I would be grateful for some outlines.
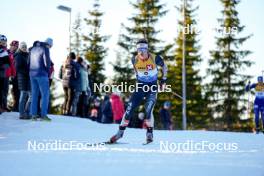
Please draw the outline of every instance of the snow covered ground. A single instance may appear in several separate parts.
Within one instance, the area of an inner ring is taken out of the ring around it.
[[[125,135],[120,144],[103,146],[103,145],[86,146],[87,143],[94,143],[105,141],[113,134],[117,131],[117,125],[99,124],[86,119],[57,116],[50,115],[52,122],[47,122],[19,120],[17,113],[5,113],[0,116],[0,176],[51,176],[56,175],[67,176],[98,175],[133,176],[140,175],[161,176],[186,176],[193,175],[198,176],[203,175],[218,176],[264,176],[264,134],[259,135],[244,133],[211,132],[199,131],[154,131],[155,142],[148,145],[141,145],[145,140],[145,130],[137,129],[127,129]]]

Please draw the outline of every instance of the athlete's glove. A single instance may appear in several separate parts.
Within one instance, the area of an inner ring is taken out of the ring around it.
[[[159,85],[166,84],[166,79],[164,78],[162,78],[159,83],[161,84]]]
[[[246,91],[249,91],[250,89],[251,82],[249,81],[247,86],[246,87]]]
[[[163,92],[164,91],[166,84],[166,80],[167,79],[163,78],[159,81],[160,91]]]

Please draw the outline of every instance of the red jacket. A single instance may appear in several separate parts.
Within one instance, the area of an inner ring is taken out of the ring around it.
[[[8,50],[9,57],[10,65],[6,70],[6,73],[5,74],[7,78],[16,76],[15,63],[14,54],[12,53]]]
[[[119,96],[113,93],[111,96],[111,103],[113,115],[113,119],[116,121],[122,119],[123,116],[125,112],[124,107],[124,106],[123,102]]]

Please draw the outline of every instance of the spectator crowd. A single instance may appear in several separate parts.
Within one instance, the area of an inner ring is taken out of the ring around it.
[[[7,39],[5,35],[0,35],[0,115],[11,111],[19,113],[19,119],[26,119],[52,121],[48,116],[51,108],[50,97],[50,89],[54,75],[54,66],[50,54],[50,50],[53,45],[53,41],[50,37],[43,41],[35,41],[32,46],[28,48],[28,46],[24,41],[20,42],[16,40],[11,41],[7,49]],[[119,92],[114,92],[108,95],[105,95],[103,99],[94,95],[90,88],[89,79],[89,71],[90,67],[84,59],[71,51],[60,68],[59,73],[59,77],[62,81],[62,85],[64,93],[64,100],[61,113],[66,116],[77,116],[90,119],[102,123],[120,123],[125,112],[126,103],[124,103]],[[164,130],[172,130],[170,107],[170,102],[165,102],[159,113]],[[138,114],[137,123],[132,127],[144,128],[144,113],[141,108]],[[8,100],[9,92],[11,96]]]

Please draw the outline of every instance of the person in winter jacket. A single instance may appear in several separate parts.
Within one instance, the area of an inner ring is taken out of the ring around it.
[[[112,111],[113,115],[114,123],[119,124],[120,124],[123,116],[125,112],[124,105],[124,104],[118,93],[115,93],[115,92],[111,94],[111,101]]]
[[[31,48],[29,56],[29,63],[31,86],[32,96],[31,109],[30,111],[33,119],[37,119],[49,121],[52,120],[47,116],[48,110],[49,98],[50,94],[49,85],[49,71],[51,66],[51,62],[49,49],[51,48],[53,44],[53,40],[51,38],[47,38],[45,42],[34,42],[35,45]],[[38,106],[39,92],[41,95],[41,113],[39,118],[38,114]]]
[[[246,87],[246,91],[250,91],[251,89],[255,89],[255,96],[254,105],[255,123],[255,128],[257,135],[261,130],[259,120],[261,114],[262,124],[262,131],[264,134],[264,89],[263,76],[258,76],[257,79],[257,83],[251,84],[250,81]]]
[[[101,106],[101,102],[99,98],[98,97],[94,99],[93,106],[90,113],[90,119],[94,121],[96,121],[100,123],[102,122],[102,115]]]
[[[31,95],[31,90],[29,72],[29,64],[28,66],[29,60],[29,55],[27,51],[27,46],[25,42],[21,42],[20,45],[19,50],[16,55],[15,58],[15,65],[17,78],[18,84],[18,88],[20,92],[19,107],[19,115],[20,119],[29,119],[30,117],[29,111],[30,107]]]
[[[80,57],[78,57],[77,61],[80,65],[80,73],[81,85],[80,83],[81,90],[81,94],[80,96],[78,106],[79,104],[79,113],[81,116],[82,117],[88,117],[88,104],[89,98],[91,94],[91,92],[89,84],[88,67],[88,66],[84,60]]]
[[[120,124],[117,133],[110,138],[109,143],[116,143],[119,139],[123,137],[125,129],[129,124],[134,112],[141,103],[145,97],[145,111],[146,109],[145,118],[145,122],[147,126],[146,135],[146,143],[153,142],[153,138],[154,118],[153,111],[157,98],[158,88],[160,87],[162,91],[166,88],[167,72],[167,67],[164,61],[160,55],[155,55],[149,51],[148,42],[146,39],[140,39],[137,43],[137,54],[133,56],[131,60],[136,74],[137,83],[136,84],[136,89],[131,96],[128,106]],[[161,68],[162,73],[161,80],[158,79],[159,68]],[[143,87],[147,87],[149,88],[144,90]],[[158,81],[160,82],[158,86]]]
[[[102,123],[113,123],[113,118],[112,109],[110,99],[111,98],[107,95],[105,95],[102,105]]]
[[[76,64],[76,69],[77,73],[75,79],[72,81],[74,81],[73,94],[73,98],[71,110],[72,115],[75,116],[77,115],[77,107],[79,99],[80,96],[82,91],[81,82],[81,62],[83,61],[81,57],[78,57]]]
[[[0,114],[5,111],[6,111],[5,96],[5,91],[4,87],[5,85],[6,77],[5,72],[6,74],[6,70],[10,65],[10,61],[6,46],[7,40],[6,36],[1,34],[0,35]]]
[[[161,121],[163,125],[163,129],[166,130],[172,130],[171,114],[170,110],[171,104],[169,101],[166,101],[163,106],[164,107],[160,110],[159,114],[161,119]]]
[[[67,58],[62,66],[61,66],[59,74],[59,78],[62,79],[63,88],[65,97],[63,107],[63,114],[66,115],[71,115],[71,110],[74,94],[74,90],[79,86],[77,81],[75,80],[79,80],[80,75],[79,68],[80,70],[79,64],[78,64],[75,62],[76,56],[74,52],[71,52]]]
[[[9,111],[9,110],[7,107],[7,99],[10,83],[12,86],[11,93],[13,102],[12,107],[12,111],[18,112],[19,95],[19,91],[18,88],[16,75],[15,64],[14,58],[19,45],[19,42],[15,40],[10,43],[10,48],[7,50],[9,55],[10,65],[6,70],[6,74],[4,88],[5,99],[4,100],[4,105],[6,110]]]

